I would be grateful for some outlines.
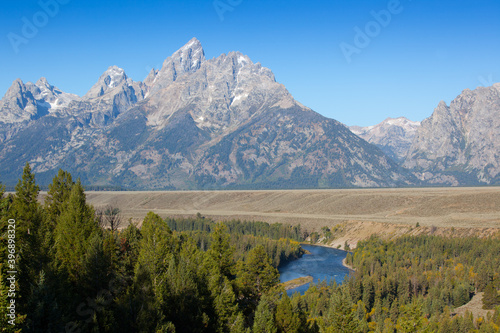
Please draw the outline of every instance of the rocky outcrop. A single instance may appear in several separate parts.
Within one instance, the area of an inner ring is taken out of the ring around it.
[[[413,141],[417,130],[420,126],[420,122],[415,122],[403,117],[397,118],[388,118],[382,122],[376,125],[367,127],[351,126],[350,130],[357,135],[370,143],[375,145],[381,149],[385,153],[394,160],[399,163],[403,162]]]
[[[434,184],[462,185],[487,184],[500,184],[500,84],[498,83],[490,87],[481,87],[474,90],[464,90],[449,106],[441,101],[431,117],[424,120],[416,135],[413,143],[404,162],[404,166],[412,171],[422,180]]]

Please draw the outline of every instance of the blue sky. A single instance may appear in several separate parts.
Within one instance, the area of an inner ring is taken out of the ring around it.
[[[34,82],[43,75],[52,84],[67,92],[83,95],[110,65],[122,67],[133,80],[143,80],[152,67],[158,68],[165,59],[193,37],[198,37],[209,59],[231,51],[239,51],[274,71],[277,81],[285,85],[297,100],[324,115],[350,125],[373,125],[389,117],[405,116],[412,120],[422,120],[430,115],[441,99],[448,103],[464,89],[500,82],[500,0],[461,0],[449,1],[399,0],[313,1],[281,0],[266,1],[256,0],[159,1],[155,0],[134,1],[58,0],[19,0],[0,3],[0,93],[1,97],[16,78]],[[36,31],[27,29],[24,23],[35,24]],[[59,1],[57,11],[53,5],[54,1]],[[380,16],[378,22],[372,13]]]

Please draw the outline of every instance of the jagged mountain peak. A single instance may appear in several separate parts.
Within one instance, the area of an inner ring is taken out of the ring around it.
[[[383,128],[388,128],[394,126],[403,128],[407,130],[413,131],[420,126],[421,123],[417,121],[413,121],[405,117],[400,117],[394,118],[388,117],[383,121],[378,124],[364,127],[358,126],[350,126],[351,131],[356,134],[360,134],[368,132],[372,132],[375,130],[379,130]]]
[[[194,73],[200,68],[205,61],[205,54],[202,46],[198,39],[192,38],[191,40],[175,52],[163,62],[162,68],[158,72],[152,71],[146,80],[148,81],[147,85],[151,84],[149,94],[153,94],[160,90],[165,88],[178,79],[188,73]]]
[[[50,84],[45,77],[41,77],[34,85],[31,89],[32,93],[39,104],[41,104],[49,109],[55,109],[59,108],[66,107],[73,101],[80,99],[79,96],[72,94],[64,92],[58,88]],[[30,81],[27,85],[31,85]]]
[[[154,84],[155,80],[156,77],[159,71],[154,68],[152,68],[148,75],[144,80],[143,82],[147,87],[151,87]]]
[[[395,161],[402,162],[406,155],[411,145],[417,131],[421,124],[418,122],[412,121],[404,117],[392,118],[388,117],[379,124],[365,127],[355,126],[349,127],[352,132],[367,141],[377,146]]]
[[[98,82],[102,82],[110,88],[114,88],[116,87],[125,81],[127,81],[128,77],[125,72],[125,70],[114,65],[108,68],[101,76]]]
[[[182,72],[193,72],[200,68],[201,64],[205,61],[205,54],[202,46],[200,42],[197,38],[193,38],[170,57],[166,59],[163,65],[162,70],[166,67],[165,69],[169,70],[168,66],[173,62],[178,67],[177,70],[181,69]]]
[[[9,123],[16,123],[33,120],[53,112],[54,110],[66,107],[73,101],[81,99],[77,95],[66,93],[54,86],[50,84],[46,78],[42,77],[35,83],[29,82],[25,83],[20,79],[16,79],[8,90],[4,97],[0,102],[0,122]]]
[[[446,102],[442,100],[438,103],[438,106],[437,107],[443,108],[447,108],[448,106]]]
[[[23,89],[25,86],[24,82],[19,78],[18,78],[16,79],[15,79],[7,91],[6,95],[8,95],[10,91],[10,93],[19,91],[23,90]]]
[[[96,84],[90,89],[84,97],[86,99],[96,98],[100,97],[104,95],[111,90],[125,83],[131,86],[132,82],[125,73],[124,69],[120,68],[116,66],[110,66],[100,77]]]
[[[45,77],[41,77],[35,84],[36,86],[43,87],[41,86],[48,87],[52,87],[49,83],[47,79]]]
[[[202,45],[200,41],[195,37],[193,37],[193,38],[178,50],[177,52],[190,49],[195,50],[199,50],[203,51]]]
[[[412,170],[421,179],[430,183],[458,185],[483,183],[488,184],[498,183],[500,179],[500,165],[498,157],[500,153],[500,133],[498,129],[500,125],[500,95],[498,83],[488,87],[480,87],[474,90],[466,89],[451,102],[448,107],[442,100],[438,105],[431,116],[423,121],[419,129],[403,166]]]
[[[253,65],[253,63],[250,58],[246,55],[245,55],[238,51],[231,51],[225,56],[237,62],[237,64],[244,66],[247,65]]]
[[[168,59],[158,74],[152,69],[145,81],[146,86],[150,89],[147,95],[150,112],[147,113],[148,125],[160,129],[166,126],[172,114],[180,109],[187,109],[200,128],[209,129],[216,135],[233,129],[249,119],[256,113],[265,112],[274,108],[286,108],[297,107],[304,110],[308,109],[297,103],[283,85],[276,82],[274,75],[270,69],[264,67],[259,63],[253,63],[249,57],[237,51],[230,52],[208,60],[204,60],[199,69],[190,71],[182,67],[179,61],[179,54],[195,45],[196,41],[187,44]],[[176,103],[165,103],[164,100],[172,100]]]

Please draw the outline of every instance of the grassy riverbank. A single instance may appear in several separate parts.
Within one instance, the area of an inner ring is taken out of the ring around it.
[[[296,288],[311,282],[313,282],[313,277],[311,276],[307,276],[305,277],[301,277],[282,283],[283,287],[284,285],[285,290],[288,290]]]

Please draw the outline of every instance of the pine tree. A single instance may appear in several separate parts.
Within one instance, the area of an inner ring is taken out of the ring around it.
[[[319,324],[321,331],[344,333],[354,333],[359,332],[359,322],[356,313],[353,308],[353,305],[346,291],[341,289],[332,295],[330,302],[332,302],[327,313],[321,320]]]
[[[273,304],[270,298],[265,293],[261,298],[257,307],[255,314],[254,322],[253,327],[253,333],[277,333],[277,328],[275,322],[273,310]]]
[[[41,207],[38,201],[39,188],[35,181],[35,176],[31,171],[31,166],[27,163],[23,170],[23,174],[15,188],[16,190],[8,216],[16,221],[16,243],[17,265],[19,288],[19,296],[18,300],[20,307],[19,311],[27,311],[26,307],[29,302],[29,295],[31,291],[31,287],[42,268],[43,261],[43,256],[40,252],[40,238],[38,234],[42,218],[42,212]]]
[[[14,325],[8,322],[13,319],[9,316],[10,312],[8,308],[10,305],[10,301],[12,298],[8,297],[9,289],[5,282],[7,277],[2,274],[3,266],[0,262],[0,332],[4,333],[8,333],[21,332],[20,328],[26,319],[26,315],[21,315],[17,309],[18,305],[16,299],[16,314],[14,318]]]
[[[244,293],[251,299],[258,300],[261,294],[268,291],[279,283],[279,274],[277,269],[273,267],[271,261],[262,245],[259,245],[250,251],[247,258],[244,263],[240,264],[237,280],[239,286]]]
[[[144,331],[153,331],[157,325],[167,325],[168,320],[163,313],[163,307],[168,305],[166,302],[169,296],[169,291],[166,283],[168,267],[175,265],[173,251],[176,245],[169,227],[156,213],[149,212],[144,219],[141,230],[142,237],[139,244],[139,251],[135,271],[133,289],[130,302],[137,304],[139,310],[133,315],[136,317],[130,320],[136,323]]]
[[[73,185],[75,184],[70,173],[60,169],[49,186],[49,190],[44,201],[44,212],[45,212],[39,232],[41,239],[41,250],[46,257],[54,257],[54,252],[55,232],[57,221],[63,210],[63,205],[69,198]]]
[[[63,331],[64,325],[61,321],[61,310],[56,300],[56,296],[48,282],[44,271],[41,271],[35,284],[32,288],[28,306],[29,310],[29,314],[27,326],[28,330],[26,331],[37,332],[54,332]]]
[[[300,319],[298,314],[293,312],[292,306],[289,298],[286,292],[284,292],[282,297],[276,308],[276,312],[275,321],[279,332],[286,333],[298,333],[300,329]]]
[[[237,318],[240,313],[239,313],[235,295],[231,284],[227,277],[221,275],[221,279],[223,280],[220,292],[216,294],[212,293],[212,295],[214,298],[214,307],[217,317],[218,325],[217,332],[233,332],[235,328],[235,324],[238,322]]]
[[[57,217],[61,215],[63,209],[63,205],[65,201],[67,201],[71,193],[72,188],[75,183],[73,182],[71,174],[61,169],[59,169],[58,173],[53,179],[51,184],[49,184],[49,189],[46,197],[44,201],[45,208],[50,223],[54,226],[56,221]]]
[[[70,281],[76,284],[82,277],[85,273],[83,269],[84,265],[82,260],[86,254],[90,239],[92,235],[100,231],[96,222],[94,214],[94,209],[86,203],[86,197],[82,186],[79,180],[72,188],[69,198],[63,203],[63,211],[58,219],[55,234],[56,264],[58,269],[67,274]]]
[[[141,233],[134,223],[130,223],[128,227],[123,230],[119,233],[120,259],[122,266],[124,270],[124,274],[127,278],[133,276],[134,269],[137,262],[139,251],[139,246],[141,237]]]
[[[233,257],[234,251],[234,247],[230,246],[230,238],[227,232],[227,226],[221,223],[216,225],[215,230],[211,234],[211,239],[212,241],[208,253],[214,261],[218,266],[221,273],[228,278],[232,278],[232,270],[234,266],[234,261]]]
[[[500,298],[496,289],[493,283],[490,282],[486,287],[484,292],[483,299],[483,309],[493,309],[495,306],[500,304]]]
[[[412,333],[423,332],[424,327],[426,323],[426,320],[423,315],[422,310],[422,305],[418,303],[414,303],[402,307],[401,315],[398,319],[396,327],[398,332],[405,333]],[[449,314],[447,317],[450,318]]]
[[[162,282],[162,276],[166,271],[168,267],[168,259],[174,247],[174,241],[172,236],[172,232],[166,223],[156,213],[149,212],[144,219],[141,230],[142,238],[140,242],[140,250],[138,255],[138,259],[136,267],[136,278],[145,278],[150,283],[154,293],[156,293]]]

